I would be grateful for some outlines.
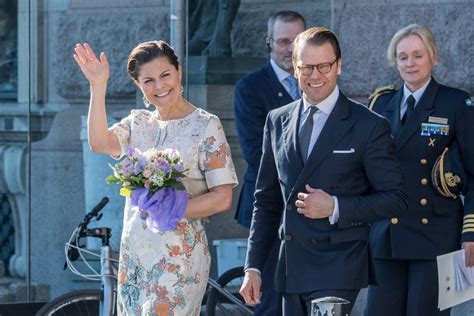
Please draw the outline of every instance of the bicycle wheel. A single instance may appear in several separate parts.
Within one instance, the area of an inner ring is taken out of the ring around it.
[[[206,316],[211,316],[230,315],[234,316],[245,315],[251,315],[253,314],[248,312],[248,309],[252,310],[252,307],[245,305],[244,299],[240,296],[239,291],[243,281],[245,274],[242,267],[237,267],[227,271],[219,277],[216,281],[227,294],[223,294],[211,285],[210,284],[206,305]],[[237,304],[229,299],[226,295],[231,295],[238,299],[241,304]],[[246,306],[247,310],[244,309]]]
[[[65,294],[55,299],[48,303],[39,310],[36,316],[57,316],[61,315],[74,316],[96,316],[100,314],[100,304],[102,293],[100,290],[81,290]]]

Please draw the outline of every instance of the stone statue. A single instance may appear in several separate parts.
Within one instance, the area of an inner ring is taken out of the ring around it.
[[[191,15],[190,20],[190,28],[189,55],[232,56],[231,41],[231,36],[232,24],[240,5],[240,0],[195,0],[189,2],[189,6]]]

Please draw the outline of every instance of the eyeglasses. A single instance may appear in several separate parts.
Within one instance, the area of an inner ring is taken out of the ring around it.
[[[298,66],[297,67],[301,73],[301,74],[306,75],[311,75],[313,71],[315,67],[321,74],[326,74],[330,72],[332,68],[332,66],[336,63],[338,59],[336,58],[333,62],[323,63],[313,65],[305,64]]]
[[[279,46],[283,48],[287,47],[293,44],[293,40],[286,38],[275,39],[271,37],[269,38],[276,43]]]

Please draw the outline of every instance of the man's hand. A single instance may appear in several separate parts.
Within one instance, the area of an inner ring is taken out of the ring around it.
[[[470,267],[474,266],[474,242],[464,242],[462,245],[463,250],[464,248],[465,254],[465,263],[466,267]]]
[[[319,189],[315,189],[308,185],[306,185],[306,189],[308,193],[298,193],[298,199],[295,203],[298,213],[302,214],[307,217],[312,219],[316,219],[327,218],[332,215],[334,208],[334,200],[332,196],[328,194],[324,191]]]
[[[259,273],[255,271],[246,271],[243,283],[240,290],[240,294],[244,299],[247,304],[251,305],[255,305],[260,303],[261,294],[260,290],[261,286],[261,277]]]

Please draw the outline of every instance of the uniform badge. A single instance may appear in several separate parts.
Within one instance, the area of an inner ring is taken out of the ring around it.
[[[445,136],[449,135],[449,125],[445,124],[426,123],[422,123],[421,126],[421,136],[427,136],[429,137],[433,135],[441,135]]]
[[[428,117],[428,122],[431,123],[441,124],[444,125],[448,124],[448,119],[446,118],[431,116]]]
[[[474,106],[474,101],[473,103],[472,99],[468,98],[470,99],[466,99],[465,102],[468,107]]]
[[[436,145],[434,144],[436,140],[435,138],[431,138],[430,136],[429,140],[429,144],[427,144],[431,147],[433,147]]]

